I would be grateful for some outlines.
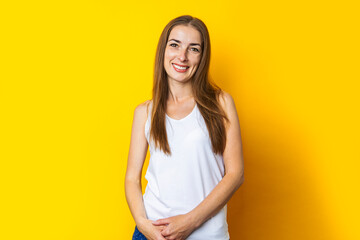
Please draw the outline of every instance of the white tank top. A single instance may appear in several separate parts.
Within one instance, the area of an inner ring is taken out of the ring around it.
[[[163,152],[155,148],[153,141],[149,141],[151,121],[151,115],[152,101],[151,101],[145,126],[145,135],[149,144],[150,158],[148,168],[145,177],[148,182],[143,197],[147,218],[153,220],[170,217],[181,214],[185,214],[189,212],[202,202],[221,180],[224,175],[224,164],[222,155],[214,154],[211,147],[211,142],[205,122],[196,104],[192,112],[185,117],[179,120],[171,118],[166,114],[166,128],[168,141],[172,155],[168,156]],[[227,240],[230,238],[228,230],[227,217],[227,204],[218,213],[203,224],[189,235],[187,240]]]

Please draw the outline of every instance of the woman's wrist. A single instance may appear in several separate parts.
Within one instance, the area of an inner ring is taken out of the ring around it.
[[[198,217],[194,212],[195,211],[192,211],[187,213],[188,218],[188,222],[193,226],[196,228],[199,228],[197,227],[201,226],[202,223]]]
[[[148,219],[144,217],[138,217],[135,221],[136,225],[139,227],[140,226],[141,227]]]

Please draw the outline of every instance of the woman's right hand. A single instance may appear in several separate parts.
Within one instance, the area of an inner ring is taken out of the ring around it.
[[[137,225],[138,230],[148,239],[146,240],[166,240],[166,239],[163,235],[162,237],[161,231],[166,227],[162,225],[158,226],[155,226],[151,223],[154,221],[147,219],[142,219]]]

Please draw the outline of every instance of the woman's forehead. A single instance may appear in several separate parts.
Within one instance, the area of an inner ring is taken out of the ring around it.
[[[169,41],[173,39],[178,40],[182,42],[189,43],[201,43],[201,35],[199,31],[193,27],[189,26],[177,25],[179,26],[175,26],[171,31],[169,37]]]

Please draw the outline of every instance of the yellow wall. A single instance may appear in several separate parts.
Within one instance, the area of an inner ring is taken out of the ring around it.
[[[359,102],[359,24],[359,10],[354,1],[211,1],[137,1],[133,3],[117,1],[5,1],[0,4],[0,43],[1,168],[1,239],[102,240],[131,239],[135,225],[125,200],[124,181],[133,112],[136,105],[151,98],[153,62],[157,42],[163,28],[169,20],[183,14],[189,14],[199,17],[207,24],[212,42],[211,75],[218,84],[232,95],[236,102],[242,132],[245,163],[245,182],[229,203],[228,221],[232,240],[309,239],[345,240],[360,239],[360,233],[356,228],[359,223]]]

